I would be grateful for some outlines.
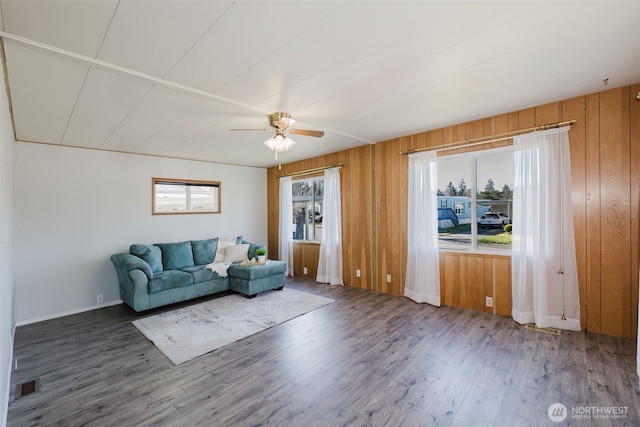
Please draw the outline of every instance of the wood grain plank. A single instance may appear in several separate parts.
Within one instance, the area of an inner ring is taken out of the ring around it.
[[[376,282],[378,287],[374,290],[385,293],[389,292],[386,277],[388,266],[388,246],[389,232],[387,226],[389,223],[389,214],[386,207],[390,205],[390,203],[386,181],[390,179],[387,167],[387,159],[391,150],[388,148],[393,142],[386,141],[375,144],[375,149],[376,190],[375,209],[377,215],[376,219],[377,239],[376,244],[376,263],[378,267]]]
[[[301,242],[294,242],[293,247],[293,271],[294,277],[303,277],[304,266],[305,262],[304,255],[305,244]]]
[[[469,308],[468,294],[467,285],[467,267],[466,258],[464,254],[460,254],[455,257],[457,269],[455,271],[457,275],[455,279],[455,286],[457,287],[459,307],[465,308]]]
[[[640,275],[639,266],[640,268],[640,102],[636,97],[640,92],[640,84],[631,86],[629,95],[630,113],[630,169],[631,173],[630,186],[630,219],[631,233],[630,237],[631,245],[630,263],[631,269],[631,287],[630,310],[632,315],[631,322],[631,332],[630,334],[632,338],[638,336],[638,316],[639,286],[638,279]]]
[[[267,171],[267,216],[268,220],[267,229],[267,241],[269,256],[273,259],[279,259],[279,182],[275,177],[276,168],[269,168]]]
[[[444,281],[445,292],[444,295],[444,305],[453,306],[457,307],[460,306],[460,294],[458,284],[458,261],[459,257],[452,254],[443,254],[444,262],[444,274],[441,278],[441,282]]]
[[[438,146],[443,144],[444,142],[445,129],[437,129],[439,130],[434,130],[427,132],[426,137],[426,146],[429,147],[433,147]]]
[[[473,310],[484,311],[485,303],[485,281],[485,262],[483,257],[475,256],[466,257],[466,285],[467,307]]]
[[[631,249],[630,234],[630,176],[629,111],[629,88],[623,88],[602,92],[600,113],[601,127],[600,137],[601,145],[600,157],[601,179],[601,206],[603,231],[601,244],[602,250],[601,256],[603,292],[601,293],[602,325],[602,332],[608,335],[631,338],[631,316],[629,303],[631,296],[630,264],[628,256],[623,257],[619,254],[630,254]]]
[[[586,148],[585,159],[587,172],[585,185],[587,194],[586,217],[587,229],[586,240],[587,260],[586,283],[587,287],[586,294],[586,314],[587,330],[596,333],[602,333],[601,292],[602,287],[601,278],[601,191],[600,168],[600,96],[596,94],[586,97],[586,111],[585,142]]]
[[[511,316],[512,310],[512,292],[511,269],[511,261],[510,257],[494,257],[495,279],[496,280],[495,289],[496,295],[494,299],[495,314],[503,316]]]
[[[540,126],[546,124],[558,122],[562,120],[562,104],[559,102],[554,102],[552,103],[546,104],[535,108],[535,122],[534,126]]]
[[[369,183],[371,178],[371,149],[368,145],[350,150],[350,166],[349,175],[351,179],[349,189],[349,201],[345,203],[350,206],[349,217],[350,229],[347,233],[348,245],[347,249],[350,253],[351,263],[349,267],[351,271],[351,284],[359,288],[372,289],[372,248],[373,240],[371,232],[373,231],[371,192]],[[360,270],[360,277],[356,277],[355,273],[356,269]]]
[[[535,126],[535,108],[531,108],[527,109],[518,111],[518,129],[527,129]]]
[[[484,296],[493,298],[494,302],[493,307],[487,307],[483,300],[484,307],[483,311],[491,314],[495,314],[495,300],[494,289],[495,281],[494,277],[495,271],[494,262],[494,258],[485,257],[482,261],[484,262]]]

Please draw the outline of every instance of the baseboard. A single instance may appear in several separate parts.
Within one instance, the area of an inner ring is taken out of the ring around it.
[[[80,313],[99,309],[115,305],[121,304],[124,302],[121,300],[117,300],[113,301],[107,302],[100,304],[91,306],[60,313],[57,313],[37,318],[29,319],[16,322],[14,326],[22,326],[35,323]]]

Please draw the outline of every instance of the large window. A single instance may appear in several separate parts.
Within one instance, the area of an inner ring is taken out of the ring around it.
[[[298,180],[292,182],[293,218],[293,240],[320,241],[322,237],[323,209],[324,181],[323,177],[310,179]]]
[[[513,183],[513,154],[510,148],[479,151],[442,157],[438,162],[438,218],[439,248],[446,250],[461,250],[506,251],[511,249],[511,227]]]
[[[152,178],[152,183],[153,195],[152,200],[153,204],[152,211],[153,215],[167,214],[220,213],[220,182],[188,180],[183,180],[159,178]]]

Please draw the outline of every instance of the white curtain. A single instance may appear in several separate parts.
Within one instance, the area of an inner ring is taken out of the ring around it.
[[[514,176],[512,254],[512,315],[514,320],[522,324],[534,323],[539,327],[551,327],[580,331],[580,309],[572,209],[570,160],[568,136],[569,128],[563,128],[531,133],[514,138]]]
[[[293,240],[292,191],[292,181],[291,177],[282,177],[280,180],[280,189],[279,224],[279,260],[287,262],[287,275],[293,276]]]
[[[424,302],[440,307],[440,295],[437,204],[437,159],[435,150],[409,155],[408,204],[408,226],[407,233],[408,237],[407,266],[404,295],[417,302]]]
[[[342,272],[342,241],[341,212],[340,167],[325,170],[324,177],[323,216],[322,236],[316,281],[322,283],[327,283],[333,285],[343,285]]]

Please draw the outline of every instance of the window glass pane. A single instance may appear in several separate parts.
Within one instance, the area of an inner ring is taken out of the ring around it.
[[[196,211],[217,211],[218,194],[217,196],[218,189],[217,187],[203,186],[190,186],[191,196],[191,210]]]
[[[478,249],[510,250],[512,238],[510,228],[505,226],[511,223],[512,213],[513,179],[513,153],[509,152],[485,155],[479,154],[477,160],[477,188],[478,226]]]
[[[186,186],[180,185],[156,184],[155,191],[156,212],[171,212],[184,211],[186,206]]]
[[[438,220],[439,248],[450,250],[471,250],[471,224],[473,216],[471,212],[471,189],[467,187],[471,181],[471,158],[451,158],[438,161]]]
[[[322,237],[323,202],[324,182],[323,178],[314,178],[316,179],[299,180],[292,182],[293,216],[293,235],[294,240],[319,241]]]
[[[293,201],[293,216],[294,224],[293,228],[294,240],[306,240],[307,233],[305,232],[307,228],[307,224],[305,220],[306,202],[302,201]]]

